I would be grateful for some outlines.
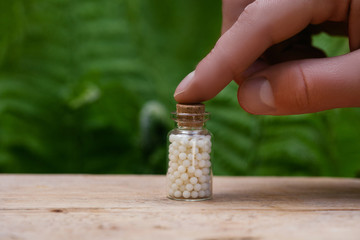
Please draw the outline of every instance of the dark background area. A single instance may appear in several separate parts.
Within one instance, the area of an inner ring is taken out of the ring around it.
[[[129,173],[159,174],[165,172],[166,162],[166,133],[174,127],[169,113],[175,109],[173,93],[177,85],[211,49],[220,33],[221,21],[221,1],[183,0],[179,1],[163,0],[80,0],[13,0],[0,2],[0,173]],[[207,127],[214,135],[214,149],[213,170],[216,175],[275,175],[338,176],[355,177],[360,175],[360,109],[339,109],[313,114],[283,117],[255,116],[247,113],[239,107],[236,98],[237,85],[232,83],[214,99],[205,104],[212,115]],[[313,39],[314,44],[326,51],[330,57],[348,52],[347,39],[320,34]]]

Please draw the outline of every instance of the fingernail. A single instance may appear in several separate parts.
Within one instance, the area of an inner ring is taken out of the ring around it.
[[[259,78],[255,78],[247,80],[241,85],[239,92],[239,96],[238,96],[240,104],[244,107],[244,109],[251,113],[258,114],[270,114],[274,113],[276,109],[273,92],[272,88],[269,82],[266,78],[261,77]]]
[[[180,94],[186,90],[190,84],[194,76],[195,72],[196,71],[193,71],[189,73],[180,83],[176,89],[174,95],[174,97]]]

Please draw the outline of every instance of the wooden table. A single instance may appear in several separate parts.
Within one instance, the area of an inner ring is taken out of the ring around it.
[[[0,239],[34,239],[38,240],[75,239],[107,239],[125,240],[130,239],[154,239],[243,240],[284,239],[288,240],[307,239],[360,239],[360,180],[352,179],[318,178],[267,178],[245,177],[214,177],[214,200],[200,202],[183,202],[166,199],[164,192],[164,176],[104,175],[0,175]]]

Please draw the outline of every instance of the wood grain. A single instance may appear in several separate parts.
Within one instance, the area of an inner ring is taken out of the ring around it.
[[[200,202],[185,202],[173,201],[165,198],[165,176],[105,175],[0,175],[0,239],[108,239],[161,239],[236,240],[289,239],[360,239],[360,181],[355,179],[315,178],[266,178],[244,177],[214,177],[214,200]]]

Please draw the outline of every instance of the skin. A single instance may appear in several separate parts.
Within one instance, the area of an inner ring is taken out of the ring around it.
[[[277,115],[284,115],[310,113],[334,108],[353,107],[360,107],[360,0],[223,0],[223,15],[222,34],[211,52],[199,63],[194,71],[184,78],[177,88],[174,95],[176,101],[180,103],[192,103],[206,101],[214,97],[233,80],[239,84],[238,97],[239,104],[247,111],[254,114]],[[332,58],[326,58],[323,52],[311,46],[311,34],[325,31],[331,34],[340,34],[349,36],[350,53]]]

